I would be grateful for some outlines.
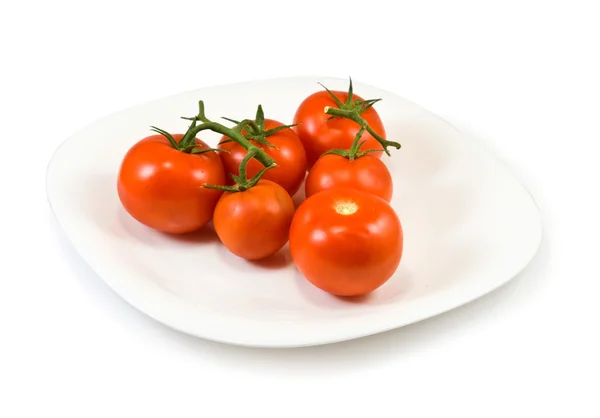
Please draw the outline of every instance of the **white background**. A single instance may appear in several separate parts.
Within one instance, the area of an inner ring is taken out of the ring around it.
[[[0,119],[1,123],[0,192],[1,229],[0,277],[0,417],[197,417],[246,416],[255,411],[262,417],[425,416],[440,417],[457,412],[463,417],[541,416],[551,412],[570,417],[599,417],[600,313],[600,221],[600,151],[600,27],[593,1],[362,1],[179,1],[5,1],[0,2]],[[69,135],[105,114],[145,101],[204,86],[269,77],[303,74],[348,77],[396,92],[482,138],[488,148],[506,162],[536,198],[544,218],[545,238],[538,254],[524,273],[496,292],[442,316],[378,336],[329,346],[282,351],[238,348],[186,337],[150,320],[115,296],[76,256],[54,221],[45,197],[45,169],[54,150]]]

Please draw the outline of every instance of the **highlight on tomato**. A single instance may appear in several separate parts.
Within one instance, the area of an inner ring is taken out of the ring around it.
[[[390,205],[384,200],[372,194],[349,188],[335,188],[318,193],[306,199],[297,209],[290,228],[289,244],[292,258],[298,269],[307,280],[319,289],[336,296],[358,296],[371,293],[390,279],[398,268],[403,252],[403,231],[399,217]]]
[[[270,180],[282,186],[292,196],[298,191],[306,175],[306,155],[302,143],[295,132],[291,129],[292,125],[287,125],[272,119],[265,119],[263,108],[259,104],[254,121],[246,119],[240,122],[232,119],[224,118],[236,124],[234,129],[238,131],[254,145],[262,150],[276,162],[278,166],[265,172],[262,178],[266,180]],[[239,176],[239,167],[248,152],[241,144],[224,135],[219,143],[217,148],[229,152],[219,153],[229,179],[231,174]],[[256,175],[264,166],[258,161],[252,158],[247,164],[246,170],[249,177]]]
[[[193,118],[184,118],[192,121],[185,134],[171,134],[159,128],[150,127],[157,134],[141,139],[128,150],[121,163],[118,174],[117,187],[118,196],[125,210],[137,221],[151,228],[168,233],[181,234],[198,230],[212,220],[214,210],[223,191],[201,187],[206,184],[226,185],[225,171],[216,149],[211,148],[197,136],[201,131],[209,129],[220,133],[229,135],[246,148],[253,151],[257,159],[267,166],[275,164],[272,159],[238,133],[220,124],[208,120],[204,114],[204,103],[199,101],[199,114]]]
[[[348,91],[332,91],[323,85],[325,90],[316,92],[305,98],[298,107],[293,120],[294,128],[304,147],[307,157],[307,167],[310,169],[321,155],[332,149],[349,149],[359,130],[364,126],[366,131],[362,137],[365,149],[374,150],[373,156],[380,158],[384,150],[386,132],[378,112],[374,109],[373,105],[382,99],[372,99],[366,100],[354,93],[351,77],[350,79]],[[388,146],[396,146],[391,142]]]
[[[257,151],[253,148],[246,154],[239,167],[239,175],[233,175],[234,185],[221,186],[217,185],[205,185],[205,187],[224,191],[217,204],[214,213],[213,225],[216,233],[223,245],[232,253],[247,260],[258,260],[271,256],[281,249],[289,240],[289,230],[295,210],[294,202],[288,192],[280,185],[272,181],[264,179],[263,175],[270,170],[272,166],[264,167],[250,179],[247,178],[247,166]]]

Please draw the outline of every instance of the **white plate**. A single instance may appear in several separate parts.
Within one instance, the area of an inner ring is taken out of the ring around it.
[[[208,118],[250,118],[260,102],[268,117],[290,123],[298,104],[307,95],[320,89],[319,80],[331,89],[347,89],[347,79],[302,77],[271,79],[202,89],[150,102],[109,115],[71,136],[56,152],[49,165],[47,175],[47,194],[56,218],[82,257],[117,294],[142,312],[175,329],[199,337],[239,345],[271,347],[288,347],[324,344],[361,337],[400,327],[450,310],[492,291],[518,274],[535,255],[542,236],[541,220],[535,202],[521,184],[477,143],[426,110],[390,92],[355,82],[355,92],[365,98],[383,98],[376,106],[387,129],[388,138],[402,142],[402,149],[384,158],[393,175],[395,188],[392,204],[402,220],[405,236],[405,250],[399,269],[391,279],[367,298],[352,302],[332,297],[309,284],[295,269],[286,247],[269,262],[254,264],[238,259],[218,244],[211,229],[185,238],[169,237],[138,224],[121,207],[116,191],[116,174],[122,157],[132,144],[149,133],[150,124],[174,132],[183,132],[188,124],[178,117],[195,114],[198,99],[205,100]],[[200,136],[214,146],[219,136],[211,132]]]

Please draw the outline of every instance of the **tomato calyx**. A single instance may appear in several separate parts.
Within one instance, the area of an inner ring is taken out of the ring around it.
[[[333,149],[329,150],[321,155],[334,154],[346,158],[352,161],[368,154],[381,151],[378,149],[372,149],[364,151],[360,151],[361,147],[367,142],[365,140],[359,141],[363,134],[366,128],[362,125],[355,137],[351,146],[349,149]]]
[[[256,185],[266,171],[277,166],[273,164],[262,169],[250,179],[247,178],[247,164],[257,153],[259,149],[258,147],[254,147],[248,151],[248,152],[240,164],[239,169],[239,175],[230,174],[235,183],[233,186],[211,185],[207,184],[202,187],[220,190],[233,193],[247,190]]]
[[[371,107],[376,103],[382,100],[381,98],[364,100],[356,100],[353,93],[353,86],[351,77],[349,77],[349,86],[347,94],[347,98],[345,102],[343,102],[331,91],[325,86],[321,83],[319,83],[327,92],[338,107],[341,110],[354,113],[361,114]],[[337,116],[343,116],[330,114],[331,115],[329,119],[332,119]]]
[[[256,115],[254,120],[246,119],[239,121],[225,117],[222,118],[236,125],[233,129],[237,131],[249,140],[251,140],[263,145],[278,149],[278,148],[267,140],[268,137],[282,130],[291,128],[297,124],[279,126],[265,131],[265,119],[262,105],[259,104],[257,110]],[[219,145],[234,141],[231,139],[227,139],[220,142]]]

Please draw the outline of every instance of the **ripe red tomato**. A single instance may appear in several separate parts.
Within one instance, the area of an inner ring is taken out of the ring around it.
[[[269,170],[262,176],[263,179],[270,180],[280,185],[292,196],[298,191],[306,175],[306,155],[302,144],[296,133],[290,127],[279,131],[265,138],[272,146],[253,139],[246,130],[241,131],[252,144],[260,148],[277,163],[277,167]],[[239,164],[247,154],[247,150],[237,143],[230,140],[227,136],[223,136],[218,146],[219,149],[229,151],[219,153],[227,174],[239,175]],[[247,177],[253,177],[264,167],[257,159],[251,159],[247,165]],[[264,130],[267,131],[285,125],[277,121],[269,119],[264,119]]]
[[[352,109],[359,110],[365,101],[359,96],[353,94],[350,103],[348,103],[349,92],[339,91],[329,91],[324,90],[313,93],[304,99],[298,107],[294,117],[293,123],[298,125],[293,128],[300,138],[306,152],[308,169],[310,169],[321,155],[331,149],[347,149],[351,147],[352,143],[360,128],[356,122],[343,117],[332,117],[324,112],[325,107]],[[375,133],[385,138],[386,133],[382,122],[377,112],[371,105],[359,114],[369,125]],[[382,144],[368,132],[364,132],[360,141],[366,141],[359,151],[374,150],[381,150],[371,155],[379,158],[382,154],[383,148]],[[340,103],[333,99],[332,94],[338,99]]]
[[[305,195],[309,197],[321,191],[342,187],[353,188],[373,194],[380,197],[390,203],[393,192],[393,183],[391,174],[382,160],[370,155],[365,155],[352,160],[336,154],[327,154],[319,158],[308,174],[305,184]]]
[[[269,180],[260,179],[257,184],[243,191],[231,192],[224,192],[215,208],[213,224],[218,237],[228,250],[239,257],[249,260],[258,260],[274,254],[284,246],[288,241],[290,225],[295,211],[295,207],[291,197],[283,187]]]
[[[309,282],[324,291],[337,296],[357,296],[370,293],[385,283],[395,272],[400,262],[403,250],[403,232],[399,218],[391,206],[381,198],[359,190],[339,188],[327,190],[309,197],[298,208],[291,224],[289,243],[292,257],[298,269]]]
[[[212,219],[214,209],[223,191],[201,187],[205,184],[225,185],[225,173],[219,156],[213,151],[195,154],[180,151],[174,148],[165,136],[156,134],[145,138],[134,145],[125,155],[119,170],[117,187],[120,200],[127,212],[138,221],[147,226],[163,232],[172,233],[187,233],[201,228]],[[197,149],[209,149],[207,144],[196,138]],[[183,134],[172,135],[177,143],[182,139]]]

